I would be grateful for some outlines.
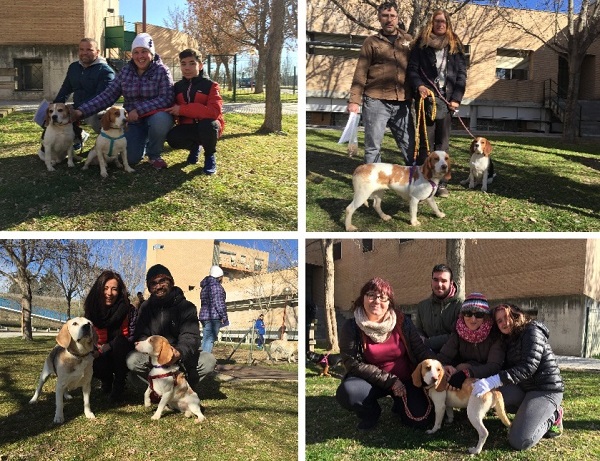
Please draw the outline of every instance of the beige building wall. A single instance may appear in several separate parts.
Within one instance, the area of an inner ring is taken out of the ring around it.
[[[178,57],[179,52],[187,48],[197,48],[198,44],[196,40],[187,34],[182,32],[151,24],[147,24],[146,30],[152,37],[155,43],[155,48],[157,52],[166,63],[167,59],[171,65],[173,61],[179,62]],[[142,23],[136,23],[135,27],[136,33],[141,33],[143,27]]]
[[[561,354],[586,355],[600,352],[600,240],[584,239],[467,239],[466,254],[465,293],[480,291],[486,295],[490,303],[515,302],[548,325],[552,333],[551,343]],[[434,239],[421,239],[405,241],[388,239],[374,240],[373,251],[363,252],[361,239],[341,239],[341,259],[335,261],[335,306],[340,318],[351,316],[350,309],[364,283],[376,275],[389,280],[393,286],[397,303],[408,313],[412,313],[416,304],[430,295],[431,270],[434,265],[445,262],[446,240]],[[306,252],[307,272],[312,283],[308,289],[317,305],[324,306],[322,258],[318,241],[306,240]]]

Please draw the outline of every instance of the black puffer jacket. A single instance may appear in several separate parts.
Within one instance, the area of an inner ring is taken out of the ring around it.
[[[348,375],[359,377],[364,379],[373,385],[383,389],[389,389],[399,378],[395,375],[382,370],[376,366],[365,362],[362,355],[363,347],[363,340],[362,333],[356,324],[355,319],[351,318],[345,322],[340,333],[340,350],[344,366]],[[402,340],[407,348],[409,360],[413,369],[420,362],[427,358],[435,358],[435,354],[423,342],[409,316],[408,317],[397,311],[397,326],[400,325],[400,331],[403,336]]]
[[[525,391],[535,390],[553,392],[564,392],[564,386],[556,359],[549,343],[549,331],[545,325],[537,321],[533,321],[528,324],[520,335],[508,337],[505,367],[499,374],[503,384],[517,384]]]
[[[193,364],[193,357],[197,357],[200,345],[200,338],[199,325],[196,306],[186,299],[181,289],[174,286],[172,290],[163,300],[152,294],[149,299],[142,304],[136,326],[134,336],[135,341],[143,340],[152,335],[160,335],[166,338],[172,346],[176,348],[181,354],[181,359],[186,365]]]

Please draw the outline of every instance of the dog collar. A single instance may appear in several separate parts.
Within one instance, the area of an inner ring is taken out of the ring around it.
[[[117,140],[121,139],[125,137],[125,133],[120,136],[116,137],[112,137],[107,134],[103,131],[102,132],[101,130],[100,135],[110,140],[110,145],[108,155],[108,157],[111,157],[112,155],[114,143]]]
[[[148,377],[148,381],[150,389],[155,392],[153,385],[153,380],[158,379],[164,378],[173,377],[173,380],[174,384],[177,380],[177,376],[182,372],[178,371],[172,371],[167,373],[156,375],[149,375]],[[155,368],[159,368],[161,367],[157,367]]]
[[[409,172],[409,184],[412,184],[414,181],[414,173],[418,167],[417,165],[412,165]],[[438,186],[435,182],[430,179],[428,181],[432,187],[432,191],[428,198],[432,197],[435,193]]]

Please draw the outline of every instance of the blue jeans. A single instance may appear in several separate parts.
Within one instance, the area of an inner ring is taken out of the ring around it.
[[[206,352],[212,352],[214,342],[217,340],[219,331],[221,326],[221,319],[210,319],[208,320],[202,320],[201,322],[203,326],[203,335],[201,349]]]
[[[389,127],[406,165],[411,165],[414,153],[415,139],[414,123],[411,114],[411,107],[409,101],[389,101],[374,99],[364,95],[362,112],[365,135],[365,163],[381,163],[381,156],[380,151],[386,128]]]
[[[128,124],[128,130],[124,133],[127,140],[127,157],[130,165],[135,165],[141,161],[145,152],[150,161],[159,158],[162,153],[167,134],[173,125],[173,117],[169,114],[165,112],[158,112],[154,114],[140,119],[136,122]]]

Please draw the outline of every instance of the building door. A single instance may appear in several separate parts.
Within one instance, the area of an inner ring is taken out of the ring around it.
[[[561,98],[566,98],[567,94],[568,87],[569,81],[569,72],[567,59],[562,56],[558,56],[558,79],[557,83],[558,89],[558,96]]]

